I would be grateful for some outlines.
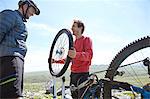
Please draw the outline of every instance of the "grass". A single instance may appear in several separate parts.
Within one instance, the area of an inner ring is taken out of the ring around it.
[[[50,71],[45,71],[41,72],[37,72],[25,73],[24,82],[24,91],[25,99],[53,99],[53,98],[52,94],[48,95],[45,94],[46,90],[46,88],[45,88],[47,84],[51,79],[52,81],[52,77],[49,72]],[[123,76],[119,77],[119,76],[114,78],[116,79],[114,80],[118,81],[122,81],[127,82],[131,84],[139,86],[139,82],[138,84],[137,81],[130,76]],[[97,65],[95,66],[91,66],[91,73],[96,72],[94,71],[99,71],[106,70],[107,66],[108,65]],[[150,81],[150,79],[146,79],[148,78],[147,75],[143,75],[145,76],[138,76],[138,80],[139,79],[142,81],[143,85]],[[66,80],[65,85],[69,85],[70,77],[70,70],[67,70],[64,75]],[[56,87],[59,88],[60,88],[62,84],[62,80],[60,76],[59,78],[56,78]],[[103,73],[98,73],[97,75],[99,79],[103,79],[105,75],[106,72],[101,72]],[[133,97],[132,94],[133,93],[123,93],[125,94]],[[61,97],[56,97],[59,99],[61,99]]]

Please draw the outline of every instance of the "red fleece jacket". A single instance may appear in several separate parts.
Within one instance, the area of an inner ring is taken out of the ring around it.
[[[91,62],[93,55],[92,41],[91,40],[89,37],[85,37],[83,36],[80,38],[75,40],[74,43],[74,48],[75,48],[77,53],[75,58],[72,60],[71,71],[71,72],[76,73],[80,73],[89,72],[89,67],[91,64]]]

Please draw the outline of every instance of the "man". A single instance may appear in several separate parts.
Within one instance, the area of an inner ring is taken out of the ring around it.
[[[23,82],[24,64],[24,58],[26,54],[27,49],[26,46],[27,31],[24,22],[28,22],[25,20],[30,18],[29,17],[35,15],[33,14],[39,15],[40,13],[40,11],[32,0],[20,0],[18,3],[19,9],[14,11],[10,10],[5,10],[1,12],[0,13],[0,99],[6,98],[10,99],[14,98],[13,99],[21,98],[22,96],[23,86]]]
[[[91,62],[93,55],[92,42],[90,38],[88,37],[83,36],[84,28],[85,28],[83,23],[79,20],[74,20],[72,27],[73,34],[75,37],[74,46],[75,47],[71,49],[73,50],[69,50],[68,55],[68,56],[72,58],[71,72],[70,79],[70,85],[74,85],[76,87],[83,82],[86,81],[89,76],[89,68],[91,64]],[[82,94],[84,91],[84,89],[82,89],[77,92],[72,92],[72,97],[75,98],[81,98]]]

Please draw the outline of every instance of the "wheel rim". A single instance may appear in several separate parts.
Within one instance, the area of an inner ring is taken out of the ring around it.
[[[66,29],[62,29],[62,31],[61,29],[55,37],[51,47],[49,59],[49,68],[50,72],[52,75],[53,76],[59,77],[63,75],[67,69],[71,59],[72,58],[68,57],[68,50],[71,49],[72,45],[73,47],[73,39],[72,35],[70,31]],[[57,61],[55,62],[51,61],[53,60]]]
[[[115,79],[116,81],[115,73],[117,73],[117,71],[122,71],[124,68],[125,70],[125,67],[122,69],[122,67],[120,67],[128,62],[129,64],[130,62],[128,61],[131,61],[131,58],[129,58],[134,56],[134,58],[136,53],[137,59],[135,60],[140,61],[138,60],[143,60],[147,57],[150,57],[149,49],[150,47],[150,37],[148,36],[146,37],[142,38],[133,42],[121,50],[115,57],[112,61],[111,64],[110,64],[106,74],[105,77],[111,79],[109,80],[113,80]],[[139,67],[137,63],[134,67],[133,65],[129,67],[133,67],[132,72],[140,74],[139,71],[140,70],[135,69],[137,70],[133,70],[136,68],[140,68]],[[146,67],[144,67],[140,69],[144,70],[143,69],[145,68],[145,71],[147,74],[148,77],[148,68]],[[138,52],[142,53],[144,49],[145,53],[146,52],[145,56],[144,53],[142,56],[141,53],[139,57],[139,54],[137,57],[137,53],[140,53]],[[127,68],[126,71],[127,72],[130,70]],[[150,81],[149,77],[148,80],[149,80],[148,82]],[[126,80],[122,80],[122,81],[126,81],[127,82]],[[138,63],[141,64],[142,66],[142,63]],[[122,78],[124,78],[123,75]],[[138,82],[142,83],[139,81],[138,81]],[[144,83],[143,80],[142,82]],[[127,67],[128,67],[127,65],[126,68]],[[141,70],[140,72],[142,72]],[[133,76],[132,74],[131,76]],[[118,79],[117,80],[118,82]]]

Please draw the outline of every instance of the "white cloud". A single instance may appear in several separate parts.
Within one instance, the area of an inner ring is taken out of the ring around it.
[[[40,33],[42,35],[48,36],[50,34],[59,32],[58,31],[58,29],[53,27],[50,27],[49,25],[41,23],[37,23],[31,22],[33,23],[29,23],[27,26],[29,29],[33,31],[33,29],[37,30],[37,31],[41,31],[39,32],[37,33]],[[42,31],[44,32],[40,32]],[[35,33],[35,32],[34,31],[34,33]]]

